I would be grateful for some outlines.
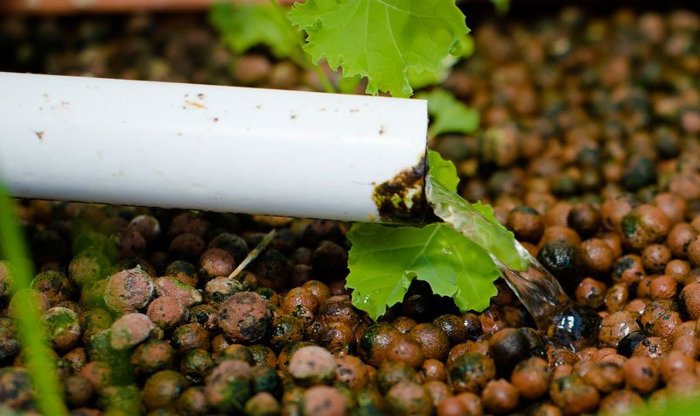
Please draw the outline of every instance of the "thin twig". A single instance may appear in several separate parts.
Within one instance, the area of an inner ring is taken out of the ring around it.
[[[238,266],[228,277],[230,279],[235,279],[251,262],[257,258],[260,253],[262,253],[272,241],[276,234],[276,230],[272,229],[271,231],[267,233],[256,247],[252,250],[249,253],[246,257]]]

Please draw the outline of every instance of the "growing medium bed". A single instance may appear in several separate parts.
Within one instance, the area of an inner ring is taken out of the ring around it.
[[[460,176],[459,193],[468,200],[491,203],[496,216],[559,281],[576,304],[594,309],[601,320],[593,345],[571,351],[536,329],[532,318],[503,281],[496,281],[497,292],[485,310],[462,312],[451,298],[435,296],[425,282],[414,279],[403,299],[376,321],[354,306],[345,279],[348,274],[349,224],[328,221],[24,200],[19,202],[19,214],[37,273],[32,281],[49,334],[66,405],[74,415],[120,414],[169,414],[335,415],[404,414],[471,415],[494,414],[572,415],[586,413],[620,414],[629,408],[661,415],[666,402],[694,394],[698,386],[700,279],[700,14],[685,10],[644,12],[621,9],[599,16],[574,8],[563,8],[554,14],[524,22],[511,15],[474,24],[474,55],[458,62],[441,86],[481,115],[480,129],[472,133],[451,134],[438,125],[441,113],[433,109],[432,148],[454,163]],[[261,46],[234,57],[201,16],[142,16],[47,19],[6,17],[0,23],[0,70],[278,88],[323,90],[323,77]],[[9,295],[9,266],[0,263],[2,308],[0,314],[0,414],[38,413],[12,313],[22,306]],[[273,228],[277,232],[269,247],[234,280],[226,278]]]

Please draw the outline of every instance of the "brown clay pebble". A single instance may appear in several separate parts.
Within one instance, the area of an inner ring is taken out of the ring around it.
[[[662,210],[651,205],[646,204],[642,204],[631,211],[622,218],[621,226],[625,242],[634,249],[641,250],[651,244],[663,241],[668,233],[671,225],[669,220]]]
[[[30,403],[33,399],[33,393],[30,376],[27,370],[23,368],[5,367],[0,370],[0,396],[3,397],[3,404],[11,408],[18,409]],[[11,411],[10,414],[15,413]]]
[[[67,400],[72,406],[79,407],[88,404],[94,392],[92,383],[86,378],[79,375],[69,376],[64,382],[64,386]]]
[[[230,279],[226,276],[220,276],[212,279],[207,282],[204,288],[205,299],[213,306],[218,306],[229,298],[234,294],[244,290],[243,283],[237,280]]]
[[[598,275],[604,275],[610,271],[614,263],[615,257],[613,251],[605,240],[598,238],[593,238],[584,241],[581,243],[580,250],[581,260],[591,274]]]
[[[672,299],[676,297],[678,289],[678,281],[674,277],[667,275],[662,275],[652,279],[649,288],[649,294],[653,300],[668,299]]]
[[[330,383],[335,378],[337,366],[334,358],[331,353],[322,347],[314,346],[306,346],[295,351],[292,355],[288,366],[288,370],[294,380],[304,385],[309,385]]]
[[[673,350],[667,356],[661,359],[659,367],[661,375],[664,381],[668,384],[677,374],[686,373],[695,373],[695,360],[681,351]]]
[[[534,407],[532,415],[537,416],[562,416],[562,410],[558,407],[551,403],[546,402],[541,404]]]
[[[330,296],[330,290],[328,286],[324,283],[320,281],[316,280],[309,280],[302,285],[302,287],[310,291],[317,299],[319,305],[324,303]]]
[[[308,388],[303,394],[303,414],[307,416],[344,416],[347,412],[348,399],[336,389],[332,387],[320,385]]]
[[[417,323],[413,318],[402,316],[395,319],[391,322],[391,325],[403,334],[407,334],[411,329],[417,325]]]
[[[458,398],[454,396],[446,398],[439,403],[436,408],[436,412],[438,416],[458,416],[467,415],[468,410],[465,404]]]
[[[386,395],[386,400],[391,413],[398,415],[402,415],[429,416],[432,412],[433,407],[432,400],[429,393],[426,388],[419,384],[408,380],[403,380],[393,386]]]
[[[452,394],[451,389],[445,382],[432,380],[424,383],[423,386],[428,392],[431,398],[433,406],[437,406],[437,404]]]
[[[616,416],[622,414],[629,414],[630,412],[640,410],[645,403],[643,398],[638,394],[630,390],[618,390],[613,392],[601,400],[599,411],[602,416]]]
[[[541,215],[531,208],[526,206],[521,206],[513,209],[509,212],[507,220],[507,225],[514,233],[516,237],[520,240],[531,242],[537,242],[541,236],[544,230],[544,224]]]
[[[164,408],[174,405],[179,396],[187,386],[188,382],[186,378],[180,372],[169,370],[166,370],[153,374],[146,382],[143,389],[143,400],[147,408],[152,409]]]
[[[688,259],[694,267],[700,266],[700,235],[696,235],[690,242],[687,246],[687,251]],[[695,230],[699,232],[700,230]]]
[[[155,286],[151,277],[142,268],[138,267],[133,269],[121,271],[109,277],[104,293],[104,300],[107,306],[113,311],[119,313],[124,313],[133,312],[146,307],[155,294]]]
[[[121,350],[131,348],[146,340],[153,330],[154,326],[148,316],[140,313],[131,313],[123,316],[114,322],[111,327],[110,344],[115,350]]]
[[[502,414],[507,414],[517,407],[519,399],[518,389],[506,380],[500,379],[491,381],[486,385],[482,393],[482,402],[484,407],[488,412],[499,415]]]
[[[696,320],[700,319],[700,282],[695,282],[686,286],[682,289],[679,297],[686,311],[692,320]]]
[[[67,351],[74,347],[80,339],[81,329],[79,317],[77,313],[70,309],[60,306],[56,306],[46,311],[43,318],[46,325],[47,334],[51,343],[56,350],[61,351]]]
[[[591,205],[586,203],[580,203],[572,207],[567,217],[568,226],[575,230],[580,235],[583,237],[589,236],[597,231],[601,222],[601,216],[597,209]]]
[[[381,365],[376,374],[376,384],[380,392],[385,393],[398,382],[405,380],[416,382],[420,382],[420,376],[413,368],[402,362],[396,361],[387,361]]]
[[[369,326],[364,332],[360,339],[358,347],[361,357],[369,364],[377,367],[386,360],[391,343],[396,339],[401,336],[400,332],[392,326],[384,323],[376,323]]]
[[[432,358],[440,360],[444,360],[447,356],[450,346],[449,338],[441,328],[431,323],[426,323],[417,325],[409,331],[409,336],[415,340],[421,347],[425,358]]]
[[[268,331],[272,320],[272,313],[266,300],[258,294],[253,292],[240,292],[233,295],[223,303],[221,305],[218,316],[219,325],[224,333],[232,342],[243,343],[254,343],[262,339]]]
[[[659,380],[659,373],[656,364],[651,358],[645,357],[632,357],[626,361],[623,368],[626,386],[631,389],[643,394],[651,392],[656,386]]]
[[[207,408],[206,396],[202,387],[189,387],[182,393],[177,402],[177,409],[184,414],[191,415],[202,416],[206,414]]]
[[[369,383],[369,376],[366,365],[357,357],[352,355],[345,355],[340,357],[335,358],[337,368],[336,371],[336,380],[344,384],[352,390],[363,388]]]
[[[616,348],[620,340],[630,333],[641,330],[637,322],[637,318],[633,313],[625,311],[619,311],[603,318],[598,335],[598,339],[601,346],[607,346]]]
[[[639,342],[633,351],[632,355],[635,357],[648,357],[653,359],[665,357],[670,351],[671,347],[666,338],[658,337],[655,336],[646,338]]]
[[[608,287],[602,282],[586,276],[579,284],[576,289],[575,296],[576,302],[580,305],[588,306],[594,309],[600,308],[604,303],[604,297]]]
[[[481,400],[479,396],[473,393],[467,392],[463,392],[454,396],[462,402],[467,409],[466,415],[481,416],[483,415],[483,408]]]
[[[283,312],[308,321],[313,320],[319,308],[319,302],[316,296],[309,290],[302,287],[297,287],[290,290],[284,297],[280,305]]]
[[[164,329],[169,329],[176,326],[180,322],[185,319],[187,311],[186,307],[176,298],[172,296],[161,296],[152,301],[149,305],[147,311],[147,315],[154,324]]]
[[[160,277],[155,282],[157,294],[161,297],[174,297],[186,307],[189,307],[201,303],[203,299],[201,293],[192,286],[181,281],[173,277]]]
[[[200,267],[202,272],[209,277],[228,276],[235,269],[236,265],[234,258],[229,252],[219,248],[209,248],[200,256]]]
[[[683,323],[679,313],[671,309],[673,306],[666,300],[657,300],[647,305],[639,318],[639,322],[644,330],[653,335],[664,338],[669,338],[677,326]]]
[[[659,273],[663,271],[666,265],[671,259],[672,253],[667,246],[660,244],[652,244],[643,248],[641,259],[645,270],[649,273]]]
[[[678,223],[671,228],[667,237],[666,244],[674,257],[681,259],[688,259],[688,252],[690,244],[694,241],[698,233],[698,231],[694,229],[692,225],[687,223]]]
[[[462,318],[451,314],[444,314],[434,319],[433,323],[441,329],[447,335],[451,345],[455,345],[464,342],[467,336],[467,332]]]
[[[555,404],[560,407],[564,415],[577,415],[594,411],[598,406],[600,396],[597,390],[593,387],[587,384],[578,375],[573,374],[558,378],[554,378],[551,383],[550,388],[550,397]]]
[[[281,413],[281,406],[275,397],[268,392],[259,392],[248,400],[245,405],[245,413],[248,415],[277,415]]]
[[[641,257],[635,254],[628,254],[617,259],[613,267],[612,274],[613,280],[619,283],[631,285],[632,284],[637,283],[645,277],[645,271],[642,262]]]
[[[223,412],[231,412],[238,408],[248,399],[251,394],[251,368],[248,363],[238,360],[223,360],[207,377],[205,383],[205,396],[208,404],[214,408],[218,409]]]
[[[387,359],[391,360],[404,362],[415,369],[422,364],[424,360],[423,350],[418,342],[406,335],[402,335],[395,338],[389,345],[389,349],[387,353]]]
[[[426,359],[422,364],[419,369],[419,371],[425,381],[437,380],[438,381],[447,381],[447,373],[445,365],[441,361],[433,359]]]
[[[620,387],[624,382],[624,375],[622,367],[616,363],[610,362],[595,362],[592,366],[582,377],[585,382],[591,385],[603,393],[608,393]]]
[[[549,388],[551,373],[547,363],[544,359],[537,357],[531,357],[520,362],[513,371],[511,377],[511,382],[518,390],[523,397],[529,400],[534,400],[539,398],[546,394]]]
[[[201,325],[197,323],[189,323],[178,326],[173,332],[170,339],[172,346],[176,348],[178,353],[182,353],[192,349],[202,349],[207,350],[210,348],[211,340],[211,335],[209,331]]]
[[[448,367],[448,378],[455,392],[467,392],[478,393],[496,374],[496,368],[493,359],[476,352],[467,352],[454,360]]]
[[[137,347],[131,355],[131,363],[137,374],[148,375],[157,371],[173,367],[175,355],[175,351],[168,341],[151,339]]]
[[[350,326],[342,322],[332,322],[324,326],[322,325],[316,336],[316,341],[321,345],[333,353],[337,353],[348,350],[355,339],[355,333]]]

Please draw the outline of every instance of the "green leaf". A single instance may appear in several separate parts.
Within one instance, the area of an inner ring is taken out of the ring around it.
[[[475,43],[473,37],[470,35],[465,35],[461,40],[462,56],[460,57],[464,58],[468,58],[468,57],[472,56],[475,51]]]
[[[352,301],[355,306],[365,311],[375,320],[385,312],[387,308],[401,301],[414,278],[428,282],[435,294],[452,297],[461,310],[482,310],[489,306],[489,299],[498,292],[492,282],[499,277],[499,271],[484,250],[443,223],[435,223],[422,228],[412,227],[391,227],[378,224],[355,223],[347,235],[352,243],[348,261],[350,272],[347,278],[347,287],[353,289]]]
[[[428,99],[428,109],[429,113],[432,117],[432,122],[428,134],[432,138],[444,133],[472,133],[476,131],[479,125],[479,114],[477,110],[468,107],[464,104],[456,99],[451,93],[441,89],[435,89],[428,93],[419,95],[418,98]]]
[[[450,55],[441,60],[439,71],[417,71],[412,69],[408,71],[409,80],[411,87],[415,90],[442,83],[446,80],[453,66],[461,58],[467,57],[472,55],[474,51],[474,45],[472,37],[466,33],[460,40],[460,51],[459,55]]]
[[[491,0],[492,4],[494,4],[496,10],[499,14],[503,14],[507,13],[510,7],[510,0]]]
[[[529,262],[527,253],[515,239],[514,235],[498,222],[494,215],[492,207],[478,202],[471,204],[447,188],[429,173],[426,179],[426,197],[436,215],[479,246],[495,257],[501,263],[508,267],[517,271],[524,271],[528,266]]]
[[[432,178],[437,181],[449,191],[456,192],[459,181],[455,165],[450,161],[444,160],[438,152],[431,150],[429,150],[427,154],[428,158],[428,162],[429,172]]]
[[[280,58],[292,57],[299,52],[299,33],[292,29],[285,20],[283,15],[278,12],[272,4],[244,5],[234,5],[230,3],[218,3],[212,6],[209,16],[210,23],[220,32],[223,39],[233,51],[239,54],[243,53],[255,46],[264,45],[268,47],[275,57]]]
[[[28,371],[34,388],[34,398],[40,413],[60,416],[67,415],[68,411],[62,399],[62,389],[56,365],[50,353],[46,329],[36,292],[29,289],[33,269],[19,220],[16,216],[17,208],[14,201],[10,199],[4,184],[0,183],[0,256],[9,262],[9,266],[0,263],[0,268],[9,267],[11,277],[12,303],[15,309],[13,315],[22,349],[21,349],[23,360]]]
[[[360,75],[352,77],[346,78],[340,78],[337,83],[337,87],[339,92],[343,94],[355,94],[358,87],[361,81]]]
[[[383,91],[397,97],[409,97],[413,92],[409,78],[409,71],[421,72],[426,71],[435,73],[439,71],[442,60],[447,56],[461,53],[460,38],[468,32],[464,16],[452,0],[307,0],[301,4],[297,2],[288,14],[290,21],[308,34],[305,49],[316,63],[325,58],[330,66],[335,69],[341,67],[345,78],[357,75],[368,78],[367,92],[373,94]]]

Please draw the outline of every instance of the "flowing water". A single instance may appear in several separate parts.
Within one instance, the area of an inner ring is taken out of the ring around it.
[[[429,178],[426,184],[426,195],[435,215],[485,250],[496,264],[507,283],[533,318],[539,330],[545,332],[550,341],[567,348],[578,350],[594,343],[596,339],[600,318],[594,310],[575,305],[554,276],[550,273],[516,240],[509,235],[506,229],[492,219],[487,218],[470,204],[446,189],[439,183]]]

